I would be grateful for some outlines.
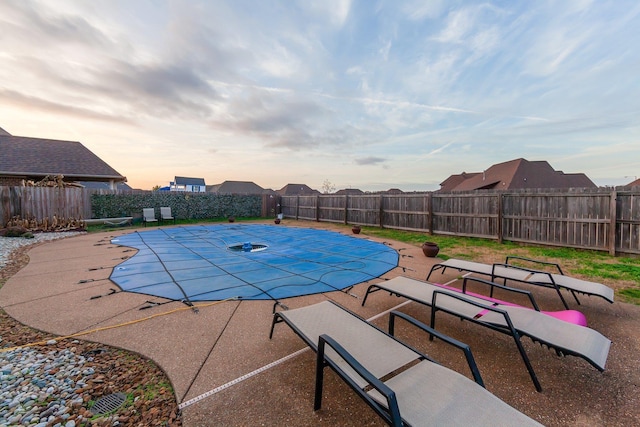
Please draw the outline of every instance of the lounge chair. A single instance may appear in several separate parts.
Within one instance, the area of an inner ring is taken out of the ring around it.
[[[314,410],[321,409],[323,390],[324,367],[329,366],[380,416],[389,424],[394,426],[411,425],[541,425],[500,400],[477,383],[481,379],[470,351],[467,346],[439,333],[401,313],[393,312],[390,318],[390,328],[392,332],[395,317],[399,316],[431,334],[435,334],[446,342],[464,350],[476,383],[458,373],[433,362],[425,355],[413,349],[351,312],[330,301],[324,301],[314,305],[275,313],[272,324],[270,338],[277,323],[284,322],[317,353]],[[405,370],[397,371],[409,365]]]
[[[155,214],[155,208],[143,208],[143,221],[145,228],[148,222],[156,222],[158,221]]]
[[[568,322],[535,310],[518,306],[501,304],[440,286],[407,277],[397,277],[390,280],[369,286],[362,303],[364,305],[370,293],[383,290],[431,307],[431,327],[435,329],[435,316],[437,311],[442,311],[486,327],[512,336],[537,391],[543,391],[521,341],[521,336],[528,336],[533,340],[554,349],[559,356],[570,355],[583,358],[600,371],[604,370],[611,342],[598,332],[587,327]],[[474,280],[472,277],[464,280]]]
[[[550,263],[518,257],[508,256],[505,263],[488,264],[456,259],[449,259],[433,266],[427,276],[426,280],[430,280],[432,273],[439,270],[443,273],[448,268],[489,276],[492,281],[499,279],[506,281],[508,280],[552,288],[556,290],[565,308],[569,308],[567,303],[561,292],[561,288],[570,291],[579,306],[580,302],[577,297],[577,293],[602,297],[610,303],[614,303],[614,290],[602,284],[574,278],[564,275],[559,265],[554,263]],[[518,260],[553,266],[557,268],[558,274],[545,271],[526,268],[508,263],[513,260]]]
[[[161,222],[168,221],[173,221],[174,225],[176,221],[174,216],[172,216],[171,209],[170,207],[160,207],[160,218]]]

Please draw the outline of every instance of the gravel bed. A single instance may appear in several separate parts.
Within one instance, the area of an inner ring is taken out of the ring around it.
[[[181,422],[170,386],[161,370],[152,362],[141,357],[129,355],[122,351],[79,340],[56,341],[52,336],[21,325],[0,310],[0,427],[19,426],[53,427],[112,426],[123,426],[127,425],[146,426],[159,425],[180,426]],[[35,233],[34,238],[16,238],[0,237],[0,279],[11,277],[19,267],[14,254],[23,252],[27,246],[43,242],[78,235],[84,232]],[[119,409],[104,414],[91,412],[92,405],[102,397],[122,392],[128,396],[128,401]],[[19,344],[47,341],[47,345],[12,349]]]
[[[77,235],[86,233],[84,232],[54,232],[50,233],[35,233],[33,238],[11,237],[0,237],[0,269],[4,267],[8,263],[10,254],[15,250],[22,247],[39,243]]]

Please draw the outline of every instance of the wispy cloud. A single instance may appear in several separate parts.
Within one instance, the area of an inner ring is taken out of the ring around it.
[[[148,167],[121,154],[113,166],[134,182],[157,184],[176,174],[171,168],[189,165],[213,183],[228,179],[251,180],[276,189],[293,180],[319,187],[327,177],[339,187],[358,186],[368,189],[393,181],[415,188],[421,183],[439,183],[451,173],[474,170],[517,157],[548,160],[557,169],[603,176],[620,174],[615,165],[640,154],[637,136],[640,129],[640,88],[637,83],[637,65],[640,61],[640,5],[632,1],[501,2],[379,1],[374,4],[345,0],[301,2],[270,0],[248,4],[222,1],[90,2],[0,1],[0,110],[4,121],[0,126],[17,135],[37,125],[60,137],[69,129],[87,131],[86,145],[115,147],[130,138],[143,141]]]
[[[386,160],[385,158],[370,156],[371,157],[357,158],[355,159],[355,163],[358,165],[374,165],[383,164]]]

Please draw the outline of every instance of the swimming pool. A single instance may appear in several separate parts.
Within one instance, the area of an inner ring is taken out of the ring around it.
[[[112,239],[112,243],[138,249],[136,254],[114,268],[109,278],[123,290],[186,302],[211,301],[233,298],[252,300],[276,300],[298,296],[341,290],[377,277],[396,267],[398,263],[398,253],[388,246],[362,238],[325,230],[258,224],[220,224],[157,229],[132,233]]]

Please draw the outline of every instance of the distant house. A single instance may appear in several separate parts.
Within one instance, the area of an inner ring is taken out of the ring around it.
[[[640,179],[637,179],[632,182],[623,187],[625,187],[629,188],[640,187]]]
[[[401,190],[397,188],[392,188],[388,190],[384,193],[391,195],[403,194],[404,192]]]
[[[204,178],[196,178],[184,177],[176,176],[174,181],[170,183],[170,191],[185,192],[206,192],[206,186]]]
[[[219,194],[226,194],[249,195],[262,194],[266,191],[262,187],[258,185],[253,182],[241,181],[225,181],[220,184],[210,185],[206,186],[206,191]]]
[[[304,184],[288,184],[279,190],[276,190],[277,193],[282,196],[303,195],[305,196],[322,194],[317,190],[312,189]]]
[[[24,186],[30,181],[38,182],[46,177],[63,176],[63,181],[76,183],[89,182],[102,182],[105,188],[114,189],[121,183],[125,183],[127,177],[123,176],[79,142],[14,136],[0,128],[0,185],[17,186]]]
[[[482,172],[472,173],[464,173],[457,175],[452,175],[440,184],[440,191],[466,191],[488,189],[506,190],[543,188],[554,189],[577,188],[596,188],[595,184],[583,173],[567,174],[553,169],[547,161],[529,161],[521,158],[497,164]]]
[[[359,189],[354,189],[350,188],[348,189],[341,189],[334,193],[336,195],[363,195],[364,193],[363,191]]]

